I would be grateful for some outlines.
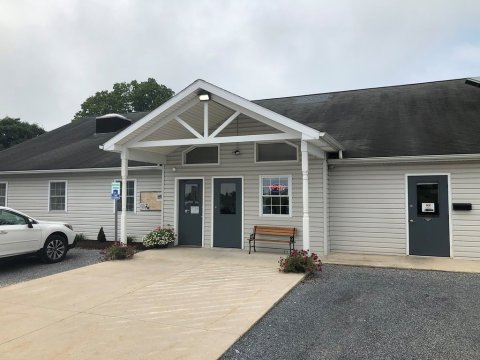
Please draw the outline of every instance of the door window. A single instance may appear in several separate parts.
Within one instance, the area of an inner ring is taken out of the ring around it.
[[[417,216],[424,217],[439,216],[439,205],[438,198],[439,194],[438,189],[438,183],[419,183],[416,188],[417,194]]]
[[[236,183],[220,183],[220,214],[236,214]]]
[[[185,184],[185,196],[184,205],[185,213],[196,214],[200,214],[200,201],[199,196],[198,185],[196,184],[187,184],[189,183]]]
[[[26,221],[24,217],[22,216],[6,210],[0,210],[0,225],[25,225]]]

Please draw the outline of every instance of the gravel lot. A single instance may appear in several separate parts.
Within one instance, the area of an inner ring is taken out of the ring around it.
[[[323,273],[299,285],[223,355],[222,359],[480,359],[480,274],[472,274],[386,269],[326,265]]]
[[[43,263],[35,256],[0,259],[0,288],[9,285],[42,277],[70,270],[97,263],[103,260],[99,250],[91,250],[74,248],[69,251],[63,262],[52,264],[47,264]]]

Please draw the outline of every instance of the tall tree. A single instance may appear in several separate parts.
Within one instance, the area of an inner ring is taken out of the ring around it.
[[[37,124],[31,124],[27,122],[23,122],[18,118],[12,118],[8,116],[0,120],[0,150],[5,149],[22,142],[45,133],[45,130]]]
[[[105,90],[97,92],[96,94],[86,99],[81,105],[81,110],[75,114],[74,120],[88,116],[97,116],[112,113],[126,113],[152,110],[159,106],[169,99],[174,95],[174,91],[164,85],[160,84],[153,78],[149,78],[148,80],[140,83],[134,80],[129,83],[124,82],[120,83],[114,83],[112,91]]]

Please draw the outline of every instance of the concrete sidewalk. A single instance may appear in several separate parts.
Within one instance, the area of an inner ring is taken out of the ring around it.
[[[180,248],[147,251],[137,254],[133,260],[102,263],[59,274],[6,287],[0,289],[0,359],[216,359],[303,278],[298,274],[278,273],[278,255],[259,253],[248,255],[245,251]]]
[[[420,256],[397,256],[367,255],[340,253],[333,253],[321,258],[323,263],[328,264],[333,264],[359,266],[381,267],[388,268],[409,269],[428,270],[474,273],[480,273],[480,261],[476,260],[464,260],[447,258]]]

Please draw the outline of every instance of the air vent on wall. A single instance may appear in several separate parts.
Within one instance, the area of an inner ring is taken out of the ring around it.
[[[116,132],[125,128],[131,125],[131,120],[119,114],[107,114],[96,118],[96,133],[107,133]]]

